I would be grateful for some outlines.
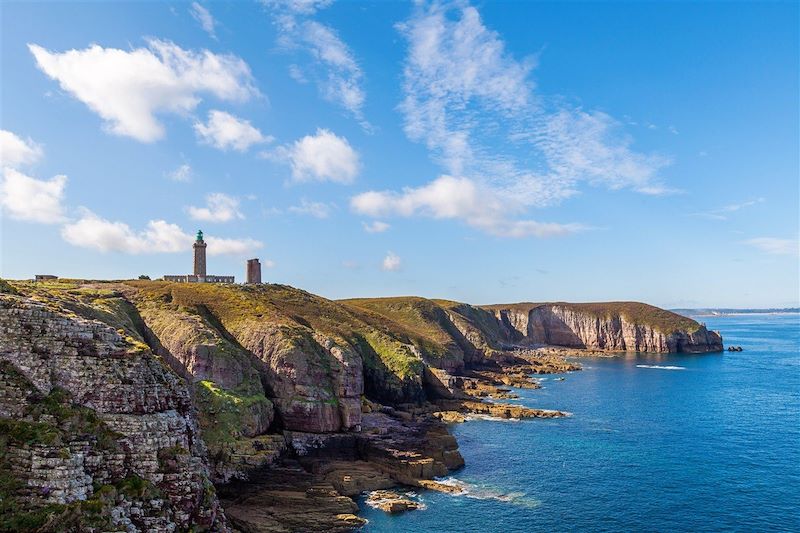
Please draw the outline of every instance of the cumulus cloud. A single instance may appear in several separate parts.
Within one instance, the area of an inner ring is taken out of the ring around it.
[[[409,19],[397,27],[409,45],[403,76],[404,98],[400,106],[406,135],[413,141],[424,143],[434,159],[444,167],[445,174],[422,186],[395,191],[370,191],[352,198],[351,206],[358,212],[381,218],[390,215],[459,219],[490,234],[519,237],[567,234],[581,229],[580,225],[544,223],[523,218],[529,209],[557,204],[580,191],[581,182],[613,189],[627,188],[649,196],[678,193],[661,182],[658,172],[670,163],[668,158],[658,154],[644,154],[633,150],[633,139],[624,133],[623,125],[608,114],[569,107],[560,97],[546,98],[537,94],[531,76],[537,58],[515,59],[499,34],[485,26],[477,9],[464,2],[420,2]]]
[[[165,174],[170,180],[178,182],[190,182],[192,177],[192,167],[188,164],[183,164],[169,172]]]
[[[200,140],[221,150],[227,150],[231,149],[241,152],[245,151],[255,144],[271,142],[272,138],[264,135],[248,121],[219,110],[210,110],[207,123],[195,122],[194,128]]]
[[[244,101],[258,94],[249,66],[235,55],[215,54],[207,50],[185,50],[172,42],[150,39],[146,47],[127,50],[103,47],[96,44],[84,49],[73,49],[62,52],[53,52],[35,44],[28,45],[39,69],[52,79],[58,81],[62,89],[81,101],[102,118],[108,131],[118,135],[128,136],[143,142],[151,142],[164,137],[164,125],[157,119],[157,114],[166,113],[184,115],[194,110],[200,101],[200,94],[211,94],[224,101]]]
[[[743,242],[768,254],[775,255],[798,255],[800,252],[800,241],[797,239],[789,239],[769,237],[760,237],[747,240]]]
[[[320,9],[329,6],[331,1],[269,1],[264,2],[270,9],[279,34],[278,42],[281,47],[290,51],[302,50],[312,59],[303,70],[297,64],[290,66],[290,76],[298,81],[306,82],[306,72],[316,84],[321,95],[325,99],[344,108],[360,121],[364,127],[369,128],[369,124],[364,120],[362,110],[366,97],[363,87],[363,73],[353,53],[333,28],[310,18]]]
[[[49,180],[39,180],[24,174],[12,168],[3,168],[3,180],[0,184],[0,204],[4,213],[13,219],[48,224],[60,223],[65,220],[64,209],[62,203],[67,177],[63,175],[58,175]]]
[[[358,155],[345,138],[340,137],[326,129],[318,129],[315,135],[308,135],[296,141],[284,151],[292,167],[292,176],[294,180],[299,182],[316,181],[329,181],[344,184],[352,183],[360,170],[360,164]]]
[[[329,217],[332,208],[330,204],[319,202],[309,201],[305,199],[301,199],[300,204],[288,207],[288,211],[295,214],[311,216],[315,218],[324,219]]]
[[[216,40],[215,28],[216,22],[208,9],[196,2],[192,2],[189,11],[191,15],[201,26],[204,31],[211,37]]]
[[[11,167],[15,168],[36,163],[43,155],[42,147],[29,138],[25,140],[13,133],[7,130],[0,129],[0,167]]]
[[[168,253],[185,253],[190,249],[195,236],[185,232],[177,225],[161,220],[149,221],[145,229],[141,231],[135,231],[126,223],[104,219],[90,211],[85,210],[78,220],[64,225],[61,231],[62,237],[72,245],[104,252],[121,252],[129,254]],[[229,239],[209,236],[205,239],[208,244],[208,255],[246,255],[262,247],[263,243],[250,238],[242,239]]]
[[[428,184],[415,188],[406,188],[400,193],[389,191],[371,191],[357,195],[351,199],[351,207],[357,213],[374,217],[382,217],[397,216],[408,217],[420,215],[438,219],[461,219],[471,226],[498,236],[517,237],[535,236],[544,237],[571,234],[584,228],[577,224],[544,223],[531,220],[513,220],[508,217],[521,210],[521,205],[512,203],[500,198],[490,189],[483,187],[464,177],[455,177],[444,175]]]
[[[381,233],[386,231],[390,228],[389,224],[378,220],[370,222],[363,222],[362,225],[364,229],[367,233]]]
[[[236,219],[243,219],[244,215],[239,210],[240,199],[221,193],[212,193],[206,196],[206,207],[187,206],[186,211],[193,220],[213,222],[227,222]]]
[[[400,270],[401,266],[401,258],[393,252],[389,251],[383,260],[381,266],[382,270],[387,271],[396,271]]]

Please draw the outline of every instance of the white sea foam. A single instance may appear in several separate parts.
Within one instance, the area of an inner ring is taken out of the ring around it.
[[[541,505],[541,501],[528,497],[526,493],[519,491],[513,491],[505,492],[498,488],[467,483],[463,481],[450,477],[437,480],[440,484],[461,488],[461,493],[453,493],[454,496],[462,496],[475,499],[502,501],[529,508],[534,508]]]
[[[686,368],[685,367],[677,366],[654,365],[636,365],[637,368],[659,369],[664,370],[685,370]]]
[[[465,419],[469,421],[481,420],[486,421],[512,422],[518,422],[522,420],[519,418],[505,418],[488,415],[482,414],[465,414]]]

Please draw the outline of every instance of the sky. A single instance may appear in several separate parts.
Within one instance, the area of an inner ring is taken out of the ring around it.
[[[795,2],[365,2],[322,0],[267,0],[260,2],[1,2],[0,7],[0,166],[0,276],[20,280],[42,273],[74,278],[116,279],[192,272],[191,244],[198,228],[207,236],[209,274],[244,276],[246,258],[260,257],[265,281],[292,285],[329,298],[412,295],[472,302],[640,300],[664,307],[783,307],[800,305],[800,212],[799,4]]]

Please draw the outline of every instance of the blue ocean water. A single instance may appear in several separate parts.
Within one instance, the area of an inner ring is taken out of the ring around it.
[[[631,355],[618,358],[580,358],[585,370],[566,375],[564,382],[547,375],[540,390],[520,390],[520,403],[528,406],[569,411],[573,416],[563,419],[517,421],[473,421],[452,426],[468,466],[451,476],[468,487],[468,495],[451,495],[427,491],[413,495],[427,506],[424,510],[391,516],[358,502],[369,523],[363,531],[465,532],[602,531],[748,531],[800,531],[800,314],[788,315],[746,315],[704,318],[709,328],[722,331],[726,345],[741,345],[745,351],[698,355]]]

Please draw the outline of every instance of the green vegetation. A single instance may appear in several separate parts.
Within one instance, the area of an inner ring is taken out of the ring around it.
[[[254,413],[272,409],[272,403],[262,394],[244,394],[240,391],[231,391],[222,388],[212,381],[201,381],[194,384],[195,390],[195,399],[199,412],[199,420],[203,437],[212,454],[220,451],[225,445],[237,440],[249,431]]]
[[[25,411],[26,420],[0,419],[0,532],[33,532],[81,531],[91,528],[106,530],[113,528],[110,522],[110,506],[115,498],[109,500],[105,492],[97,493],[93,498],[64,505],[52,504],[40,506],[27,506],[18,500],[18,493],[25,488],[26,483],[15,476],[8,460],[8,448],[41,445],[61,447],[61,453],[66,459],[70,453],[67,443],[70,439],[96,437],[99,448],[117,450],[117,436],[107,428],[92,409],[70,405],[68,393],[55,388],[48,396],[28,396],[31,403]],[[0,371],[6,381],[21,385],[18,373],[10,372],[4,367]]]
[[[18,291],[4,279],[0,278],[0,294],[18,294]]]
[[[394,374],[401,380],[421,375],[424,366],[422,358],[411,350],[408,345],[402,344],[378,333],[368,333],[366,338],[369,345],[376,354],[382,363]],[[365,362],[374,364],[376,363],[368,359]]]

